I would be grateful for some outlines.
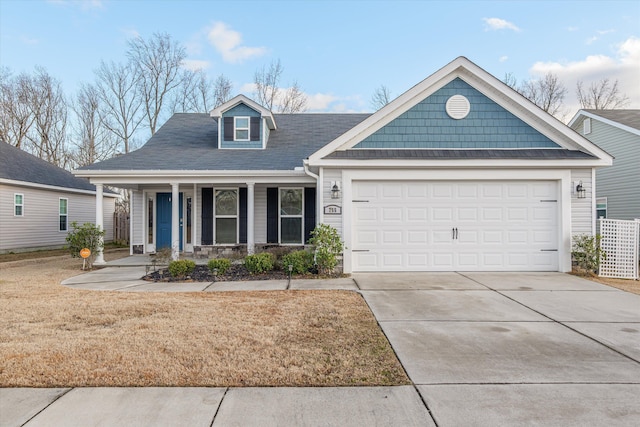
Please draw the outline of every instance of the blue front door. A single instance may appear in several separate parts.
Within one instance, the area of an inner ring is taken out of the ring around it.
[[[156,250],[171,246],[172,200],[172,193],[157,193],[157,212],[156,243]],[[182,218],[183,204],[183,194],[180,192],[179,202],[180,222],[180,246],[179,250],[182,251],[183,247],[183,222]]]

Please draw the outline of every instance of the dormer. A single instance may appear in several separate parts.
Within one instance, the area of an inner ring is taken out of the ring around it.
[[[270,132],[276,129],[276,124],[273,116],[270,111],[243,95],[239,95],[210,111],[210,116],[218,121],[218,148],[223,149],[262,149],[266,148]]]

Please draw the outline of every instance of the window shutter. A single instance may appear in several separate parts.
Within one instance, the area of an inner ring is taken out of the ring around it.
[[[267,243],[278,243],[278,198],[278,188],[267,188]]]
[[[260,133],[260,122],[261,118],[259,117],[251,117],[250,120],[250,140],[253,141],[259,141],[261,140]]]
[[[234,139],[234,118],[232,117],[224,117],[223,119],[224,135],[224,141],[233,141]]]
[[[316,225],[316,188],[308,187],[304,189],[304,241],[306,244],[311,237],[311,233]]]
[[[213,188],[202,188],[202,212],[201,217],[202,221],[201,238],[201,245],[213,245]]]
[[[247,197],[247,188],[239,188],[239,243],[247,244],[247,216],[248,212]]]

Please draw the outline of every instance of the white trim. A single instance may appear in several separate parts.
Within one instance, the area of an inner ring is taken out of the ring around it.
[[[320,165],[320,160],[334,151],[350,149],[359,142],[380,129],[454,79],[460,78],[480,92],[556,143],[567,148],[577,148],[582,149],[611,164],[612,160],[611,156],[589,141],[541,109],[511,88],[475,64],[464,57],[459,57],[419,83],[353,128],[309,156],[309,163],[314,166]]]
[[[276,123],[271,111],[258,104],[254,101],[243,95],[239,95],[210,111],[210,117],[217,118],[217,119],[221,118],[224,113],[242,103],[246,105],[250,108],[260,113],[262,117],[266,120],[268,125],[271,130],[277,129]]]
[[[593,119],[612,126],[617,128],[631,133],[640,136],[640,129],[636,129],[632,127],[625,125],[610,119],[605,118],[596,114],[582,110],[579,110],[569,123],[568,126],[572,127],[575,122],[582,116]]]
[[[326,158],[315,161],[314,166],[321,167],[362,168],[377,168],[381,169],[400,168],[458,168],[462,169],[473,168],[533,168],[537,169],[542,168],[572,168],[606,166],[610,166],[612,163],[602,159],[594,160],[581,160],[561,159],[551,160],[541,159],[537,160],[521,159],[417,159],[413,158],[403,159],[374,159],[368,160],[355,158],[351,159]]]
[[[305,226],[305,220],[304,216],[305,208],[305,196],[304,187],[278,187],[278,244],[281,245],[286,246],[290,245],[295,246],[303,245],[305,238],[304,232]],[[282,215],[281,200],[281,194],[282,190],[299,190],[301,193],[301,215]],[[281,224],[282,218],[300,218],[301,222],[301,238],[300,242],[287,243],[283,243],[281,234],[282,230]]]
[[[58,231],[68,233],[69,231],[69,199],[64,197],[59,197],[58,212]],[[60,229],[60,220],[63,215],[65,218],[65,229],[63,230]],[[64,214],[61,213],[61,201],[65,199],[65,209],[66,213]]]
[[[13,198],[13,216],[16,217],[25,217],[24,206],[25,197],[24,199],[24,193],[14,193]],[[16,207],[19,207],[17,206],[21,207],[21,214],[19,215],[16,214]],[[21,198],[21,202],[20,204],[16,203],[16,196],[20,196]]]
[[[213,187],[213,245],[223,246],[228,245],[235,245],[239,244],[239,237],[240,215],[240,193],[238,187]],[[235,191],[236,195],[236,215],[217,215],[216,196],[217,191],[226,191],[228,190]],[[234,243],[221,243],[217,241],[217,232],[216,221],[218,218],[225,219],[232,219],[232,218],[236,220],[236,237]]]
[[[75,189],[67,187],[62,187],[43,184],[8,179],[0,178],[0,184],[4,184],[11,185],[49,190],[59,191],[71,193],[75,193],[92,195],[96,195],[96,191],[89,190]],[[116,198],[120,197],[120,194],[106,193],[103,196]]]
[[[494,180],[507,181],[511,180],[524,181],[542,180],[547,181],[557,181],[559,186],[558,197],[558,222],[560,229],[558,240],[558,253],[559,271],[564,272],[571,271],[571,174],[569,170],[547,169],[520,169],[494,170],[472,169],[451,171],[442,169],[438,170],[431,170],[421,169],[384,171],[367,169],[363,170],[351,169],[342,171],[343,217],[343,230],[342,237],[345,244],[344,259],[344,273],[352,273],[352,262],[351,251],[353,238],[352,233],[352,181],[377,181],[381,180],[390,181],[396,180],[401,181],[413,180],[434,181],[479,181]]]
[[[591,119],[590,117],[586,117],[583,121],[583,134],[586,135],[591,134],[592,132]]]
[[[251,126],[251,116],[234,116],[233,119],[234,126],[233,131],[233,142],[251,142],[251,134],[250,130]],[[242,131],[247,130],[247,139],[241,139],[237,137],[237,132],[238,130]],[[239,127],[237,123],[239,119],[240,120],[246,120],[247,124],[246,128],[244,127]]]

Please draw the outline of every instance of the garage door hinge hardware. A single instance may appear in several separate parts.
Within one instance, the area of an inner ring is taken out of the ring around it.
[[[354,250],[351,251],[353,252],[369,252],[369,250],[358,250],[354,249]]]
[[[458,229],[456,228],[452,228],[452,238],[453,240],[457,240],[458,238]]]
[[[540,202],[557,202],[557,200],[540,200]]]
[[[353,203],[367,203],[370,201],[368,200],[352,200]]]
[[[546,252],[556,252],[559,250],[555,249],[541,249],[541,251]]]

